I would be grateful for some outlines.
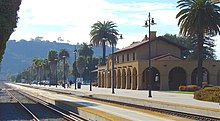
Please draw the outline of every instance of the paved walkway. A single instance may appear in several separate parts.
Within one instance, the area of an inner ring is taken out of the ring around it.
[[[144,99],[154,101],[168,102],[169,103],[180,104],[194,106],[202,107],[207,108],[219,109],[220,111],[220,107],[219,103],[210,102],[202,101],[197,100],[193,99],[194,94],[180,94],[176,93],[173,91],[152,91],[152,98],[149,98],[148,95],[148,91],[142,90],[131,90],[119,89],[115,89],[115,94],[112,94],[111,88],[104,88],[92,87],[92,91],[89,91],[89,85],[82,85],[82,88],[80,89],[75,90],[74,87],[74,85],[73,84],[71,88],[65,88],[68,90],[72,90],[86,93],[91,94],[99,94],[110,95],[126,97],[136,98],[140,99]],[[56,88],[55,86],[51,86],[52,88]],[[63,88],[60,86],[58,86],[58,88]]]
[[[212,117],[220,118],[220,107],[219,103],[201,101],[193,99],[194,94],[183,94],[177,93],[173,91],[152,91],[152,98],[148,98],[148,91],[144,90],[131,90],[119,89],[115,89],[115,94],[112,94],[111,88],[104,88],[92,87],[92,91],[89,91],[89,85],[82,85],[82,88],[80,89],[75,90],[73,84],[71,88],[64,88],[60,86],[56,87],[54,86],[48,87],[50,86],[42,86],[40,87],[47,88],[52,88],[60,90],[67,92],[67,90],[75,94],[80,95],[90,95],[95,98],[98,98],[108,100],[112,100],[121,102],[134,104],[143,106],[147,106],[164,109],[177,111],[186,113],[190,113],[200,115]],[[31,85],[34,86],[40,86],[38,85]]]

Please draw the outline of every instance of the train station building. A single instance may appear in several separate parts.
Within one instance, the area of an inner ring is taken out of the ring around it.
[[[186,48],[162,37],[161,36],[157,37],[155,31],[153,31],[149,34],[151,34],[151,61],[152,69],[151,73],[152,77],[151,84],[153,90],[178,90],[179,85],[195,85],[198,83],[197,78],[197,60],[189,60],[181,58],[181,52],[186,49]],[[115,57],[114,70],[114,87],[119,89],[138,90],[148,90],[148,83],[149,51],[149,40],[146,36],[143,41],[134,43],[127,47],[121,49],[114,52]],[[203,81],[215,85],[220,85],[220,61],[207,60],[203,62]],[[112,74],[111,76],[112,70],[112,64],[111,55],[107,60],[106,65],[99,65],[98,70],[98,86],[102,88],[109,88],[113,85],[111,83]]]

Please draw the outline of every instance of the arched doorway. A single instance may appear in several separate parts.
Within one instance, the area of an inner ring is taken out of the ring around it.
[[[197,68],[195,68],[192,73],[191,80],[191,84],[193,85],[197,85],[198,84],[198,80],[197,71],[198,73]],[[209,73],[207,69],[203,67],[202,69],[203,77],[203,82],[205,82],[209,83]]]
[[[126,85],[126,74],[125,69],[122,69],[122,77],[121,88],[124,89],[125,89]]]
[[[186,85],[186,72],[183,68],[179,67],[176,67],[172,69],[169,73],[169,89],[172,90],[178,90],[179,86],[184,85]]]
[[[218,71],[217,80],[217,86],[220,86],[220,70]]]
[[[154,67],[152,67],[151,70],[151,89],[154,90],[160,90],[160,74],[159,70]],[[143,82],[145,88],[148,89],[148,84],[149,76],[148,69],[150,68],[148,68],[144,70],[142,79],[145,80],[144,83]]]
[[[135,67],[133,69],[133,78],[132,82],[133,80],[132,85],[132,90],[136,90],[137,88],[137,71]]]
[[[117,71],[117,77],[116,84],[116,88],[119,88],[117,89],[121,88],[121,72],[119,68]]]
[[[129,67],[127,70],[127,75],[126,82],[127,80],[126,85],[126,89],[131,89],[131,71]]]

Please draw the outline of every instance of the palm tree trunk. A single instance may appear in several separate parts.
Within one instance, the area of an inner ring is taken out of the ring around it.
[[[103,45],[103,59],[102,64],[105,65],[106,63],[106,48],[105,41],[103,41],[102,45],[103,43],[102,47]]]
[[[197,68],[198,73],[197,71],[198,75],[197,73],[198,79],[198,86],[202,87],[203,77],[202,67],[203,63],[203,50],[204,38],[203,34],[199,34],[198,37],[198,70]]]

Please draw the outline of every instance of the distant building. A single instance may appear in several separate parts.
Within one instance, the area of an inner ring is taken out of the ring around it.
[[[151,50],[152,72],[152,79],[151,81],[153,90],[178,90],[179,85],[195,85],[198,83],[197,78],[197,60],[187,60],[181,58],[181,52],[186,49],[186,48],[162,37],[156,37],[156,32],[151,32]],[[121,89],[144,90],[148,89],[148,61],[149,57],[148,52],[148,46],[149,42],[147,37],[143,41],[135,43],[129,46],[115,52],[115,63],[114,70],[115,76],[114,83],[115,88]],[[214,61],[208,60],[203,62],[203,81],[215,85],[220,85],[220,61]],[[110,56],[106,63],[106,65],[98,67],[98,86],[105,88],[111,88],[111,73],[112,61]]]

